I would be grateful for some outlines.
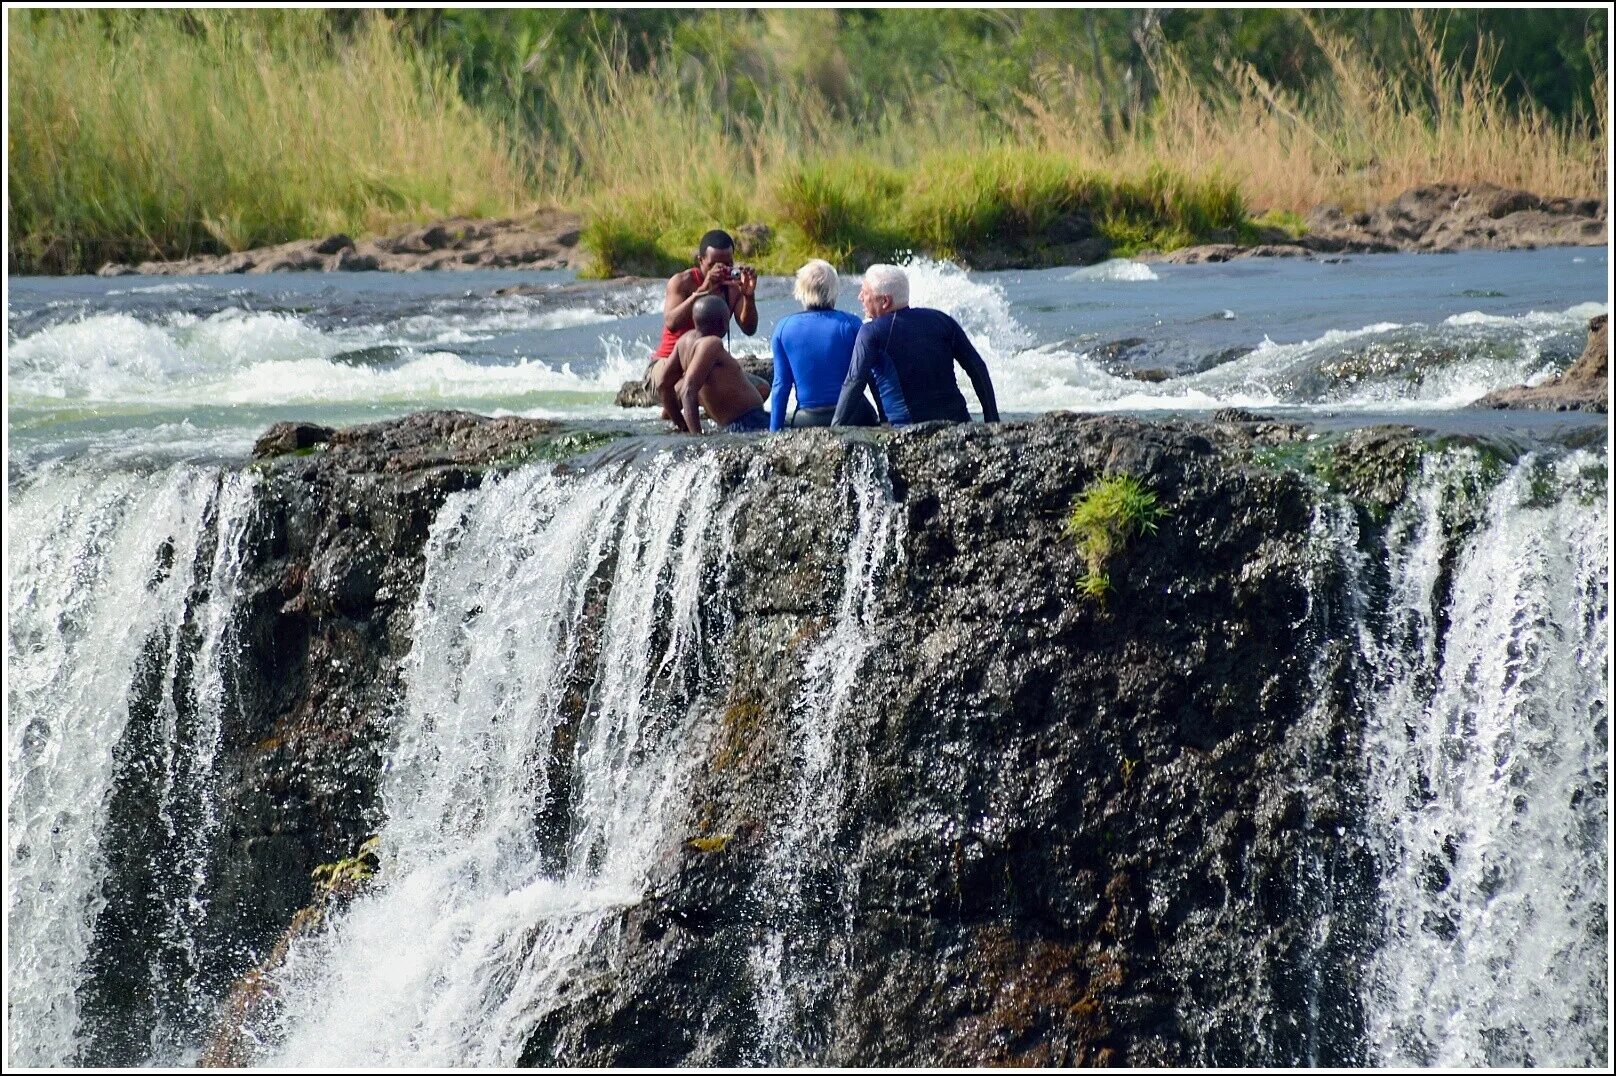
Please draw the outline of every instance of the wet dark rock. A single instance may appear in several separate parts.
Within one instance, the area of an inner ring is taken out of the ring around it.
[[[272,426],[254,444],[253,455],[256,460],[308,449],[329,442],[334,432],[331,428],[305,422],[281,422]]]
[[[1293,873],[1300,856],[1326,854],[1343,877],[1366,880],[1366,860],[1337,841],[1319,850],[1320,809],[1290,794],[1304,772],[1335,825],[1353,822],[1352,750],[1311,757],[1307,744],[1352,740],[1341,715],[1305,721],[1322,662],[1309,596],[1307,542],[1313,499],[1299,475],[1234,467],[1218,428],[1050,415],[1029,425],[924,428],[885,438],[887,461],[908,522],[903,562],[881,630],[879,656],[843,728],[859,798],[835,805],[835,859],[809,869],[808,897],[786,913],[810,924],[829,984],[796,1036],[820,1063],[840,1065],[1269,1063],[1300,1054],[1305,1016],[1281,1001],[1307,971],[1306,890]],[[542,1019],[524,1060],[585,1065],[735,1063],[757,1047],[747,959],[781,896],[760,889],[759,870],[794,770],[790,700],[805,648],[833,610],[843,566],[826,511],[851,442],[814,430],[769,443],[764,493],[780,518],[742,531],[734,552],[744,595],[733,642],[734,685],[709,727],[711,758],[691,792],[693,833],[744,834],[710,857],[670,848],[647,901],[624,914],[622,940],[582,995]],[[1102,607],[1076,595],[1081,563],[1061,524],[1075,496],[1096,476],[1122,471],[1140,476],[1173,513],[1157,534],[1131,545],[1113,567],[1114,594]],[[1354,963],[1342,958],[1322,988],[1322,1055],[1350,1064],[1358,1041]],[[853,894],[852,920],[841,927],[839,894]]]
[[[1329,469],[1331,479],[1360,503],[1384,511],[1403,499],[1424,450],[1424,444],[1414,427],[1399,425],[1383,425],[1352,430],[1334,449]]]
[[[745,1064],[759,1055],[753,957],[771,923],[815,940],[792,957],[824,973],[825,991],[806,999],[799,1038],[815,1062],[836,1065],[1156,1065],[1361,1063],[1360,952],[1349,902],[1372,882],[1356,832],[1360,753],[1345,704],[1333,568],[1311,553],[1315,488],[1296,471],[1248,466],[1252,443],[1289,436],[1278,422],[1161,423],[1055,414],[1033,422],[704,441],[725,486],[753,495],[729,556],[734,625],[723,661],[729,689],[700,712],[693,732],[705,753],[644,899],[623,911],[596,961],[536,1023],[523,1062],[580,1065]],[[263,459],[245,574],[238,705],[220,742],[220,843],[208,897],[217,914],[218,989],[262,962],[313,896],[310,869],[346,855],[378,824],[378,778],[430,525],[445,498],[562,430],[550,422],[439,412],[328,433],[321,452]],[[847,466],[868,452],[880,457],[904,525],[899,565],[881,590],[877,647],[838,734],[848,795],[826,804],[834,845],[806,865],[799,893],[770,890],[764,863],[796,795],[794,696],[807,650],[834,619],[846,564],[841,518]],[[1168,510],[1156,533],[1134,537],[1109,562],[1113,592],[1101,603],[1078,593],[1084,562],[1063,527],[1074,500],[1102,474],[1135,475]],[[1321,917],[1304,864],[1332,878],[1336,931],[1321,939],[1308,928]],[[1391,441],[1358,454],[1396,463]]]
[[[1607,412],[1609,400],[1608,373],[1608,315],[1601,314],[1590,320],[1588,341],[1582,354],[1566,371],[1535,387],[1524,385],[1489,393],[1471,405],[1480,408]]]

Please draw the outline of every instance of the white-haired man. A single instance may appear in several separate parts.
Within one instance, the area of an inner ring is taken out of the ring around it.
[[[878,264],[867,269],[858,297],[869,319],[858,332],[848,373],[831,425],[842,426],[868,382],[873,379],[883,414],[895,426],[938,420],[964,422],[971,420],[966,403],[956,384],[953,368],[956,362],[964,368],[981,403],[984,421],[997,422],[999,417],[988,368],[957,322],[941,310],[908,307],[909,285],[907,275],[897,266]]]
[[[770,422],[770,430],[831,425],[851,361],[853,349],[861,324],[858,317],[835,308],[841,282],[834,267],[824,260],[814,259],[801,266],[796,275],[793,294],[805,309],[778,321],[770,339],[774,367]],[[849,425],[876,425],[877,415],[860,391],[846,417]],[[787,400],[795,392],[796,406],[787,422]]]

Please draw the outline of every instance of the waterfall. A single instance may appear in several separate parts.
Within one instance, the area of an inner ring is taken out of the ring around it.
[[[859,687],[906,668],[888,642],[909,609],[898,454],[854,442],[823,505],[830,568],[818,606],[789,606],[758,632],[741,588],[767,585],[751,558],[781,521],[764,501],[793,463],[789,456],[653,452],[579,471],[538,466],[494,474],[443,503],[430,532],[382,768],[378,882],[289,948],[245,1031],[255,1061],[279,1066],[490,1065],[572,1060],[579,1042],[554,1028],[634,980],[630,910],[645,901],[692,831],[739,640],[759,640],[799,675],[758,736],[782,780],[747,800],[762,841],[746,845],[748,898],[708,944],[726,946],[723,1022],[703,1048],[770,1065],[823,1063],[860,1003],[846,994],[870,901],[857,884],[880,851],[865,790],[890,775],[870,761]],[[1430,450],[1405,499],[1381,519],[1321,490],[1306,562],[1309,605],[1295,629],[1295,675],[1310,678],[1304,711],[1286,717],[1282,798],[1300,797],[1301,828],[1255,921],[1274,934],[1218,1014],[1217,1047],[1242,1061],[1416,1065],[1596,1065],[1605,1060],[1609,540],[1603,455],[1573,452],[1501,464],[1472,449]],[[207,905],[227,794],[215,777],[233,713],[233,672],[257,487],[253,476],[186,466],[111,473],[57,464],[13,490],[9,527],[8,1002],[11,1065],[191,1062],[221,988]],[[945,809],[923,823],[957,824]]]
[[[1366,1003],[1370,1055],[1377,1063],[1398,1066],[1600,1065],[1606,1058],[1606,920],[1608,531],[1603,458],[1580,452],[1551,460],[1527,456],[1487,493],[1484,462],[1472,454],[1450,453],[1431,459],[1414,494],[1388,522],[1385,621],[1377,633],[1365,625],[1367,754],[1371,835],[1380,863],[1381,942],[1370,964]]]
[[[835,966],[850,944],[854,894],[848,890],[853,872],[837,842],[839,822],[857,810],[859,759],[843,720],[867,656],[875,646],[882,581],[901,551],[899,513],[885,476],[884,458],[872,452],[855,452],[849,456],[843,481],[851,520],[842,585],[834,619],[805,661],[800,691],[791,708],[791,742],[796,745],[796,778],[781,805],[787,810],[768,849],[762,877],[763,903],[774,916],[751,958],[759,1023],[761,1064],[776,1065],[813,1063],[823,1045],[814,1008],[846,968]],[[825,923],[841,924],[840,934],[828,937],[811,933],[805,927]]]
[[[383,784],[382,889],[358,900],[324,937],[293,950],[280,974],[281,1007],[268,1060],[278,1065],[515,1064],[536,1021],[562,1001],[593,944],[619,911],[643,896],[649,870],[685,810],[678,797],[701,745],[691,743],[689,723],[703,691],[708,632],[723,631],[725,543],[742,500],[724,501],[711,459],[659,456],[640,466],[613,467],[579,478],[530,469],[449,501],[431,535],[406,678],[407,690]]]
[[[142,838],[152,859],[146,893],[124,894],[152,906],[148,958],[138,989],[152,997],[149,1052],[164,1053],[192,1030],[200,1005],[198,937],[206,914],[205,865],[215,817],[211,768],[219,742],[226,672],[234,648],[232,611],[252,486],[250,478],[183,466],[149,475],[59,467],[15,492],[10,505],[7,782],[8,1064],[31,1066],[73,1064],[87,1048],[83,982],[98,947],[98,922],[117,897],[108,893],[110,862],[132,854],[125,836],[137,825],[156,823]],[[113,798],[141,779],[151,784],[154,818],[116,817]]]

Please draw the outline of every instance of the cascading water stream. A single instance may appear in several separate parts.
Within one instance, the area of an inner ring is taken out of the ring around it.
[[[877,620],[882,581],[901,552],[901,519],[884,472],[884,459],[874,452],[855,452],[849,457],[845,479],[852,517],[840,597],[834,620],[803,665],[802,688],[791,709],[798,767],[794,784],[783,805],[787,812],[771,842],[763,870],[763,900],[774,916],[762,944],[752,953],[752,973],[756,983],[761,1064],[781,1065],[814,1061],[814,1005],[832,985],[837,953],[845,954],[850,926],[838,937],[811,936],[804,928],[807,923],[847,920],[852,911],[851,872],[836,844],[838,821],[857,805],[859,762],[842,722],[865,660],[877,642]],[[840,900],[845,914],[810,906]]]
[[[533,469],[450,501],[432,535],[406,678],[408,690],[385,779],[381,856],[386,886],[357,901],[326,936],[293,950],[279,976],[282,1004],[265,1058],[277,1064],[515,1064],[535,1023],[564,999],[593,944],[618,910],[642,897],[650,866],[684,807],[676,798],[697,750],[686,732],[701,689],[699,645],[708,629],[722,626],[721,557],[740,500],[721,503],[718,471],[705,459],[675,461],[663,455],[638,468],[610,468],[577,480]]]
[[[1386,616],[1381,630],[1362,633],[1366,671],[1369,828],[1380,860],[1381,942],[1371,961],[1365,1002],[1371,1058],[1388,1065],[1600,1065],[1606,1058],[1607,728],[1609,541],[1602,458],[1579,452],[1553,460],[1527,456],[1487,493],[1481,459],[1451,452],[1431,460],[1416,492],[1388,523]]]
[[[85,1021],[82,980],[99,944],[98,922],[108,906],[109,863],[126,853],[109,808],[130,767],[155,769],[157,832],[151,839],[154,869],[148,883],[161,894],[144,987],[157,998],[147,1031],[150,1053],[167,1056],[200,1015],[198,938],[206,916],[205,870],[215,819],[212,772],[227,695],[224,683],[233,652],[233,606],[252,489],[251,478],[183,466],[159,473],[111,473],[62,467],[14,493],[10,514],[8,817],[7,877],[9,1064],[68,1065],[95,1048]],[[157,743],[157,758],[142,758],[129,744]],[[136,721],[155,725],[142,734]]]

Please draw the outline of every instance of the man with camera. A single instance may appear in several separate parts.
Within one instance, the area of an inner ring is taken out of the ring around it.
[[[668,281],[664,304],[664,332],[648,373],[651,389],[664,404],[663,417],[682,426],[681,409],[675,400],[672,383],[663,385],[671,364],[666,361],[672,356],[679,339],[694,328],[693,310],[699,299],[714,294],[726,301],[735,322],[745,335],[755,335],[759,323],[755,300],[756,272],[749,266],[734,264],[734,241],[727,232],[715,229],[702,236],[696,252],[696,266],[673,275]]]

